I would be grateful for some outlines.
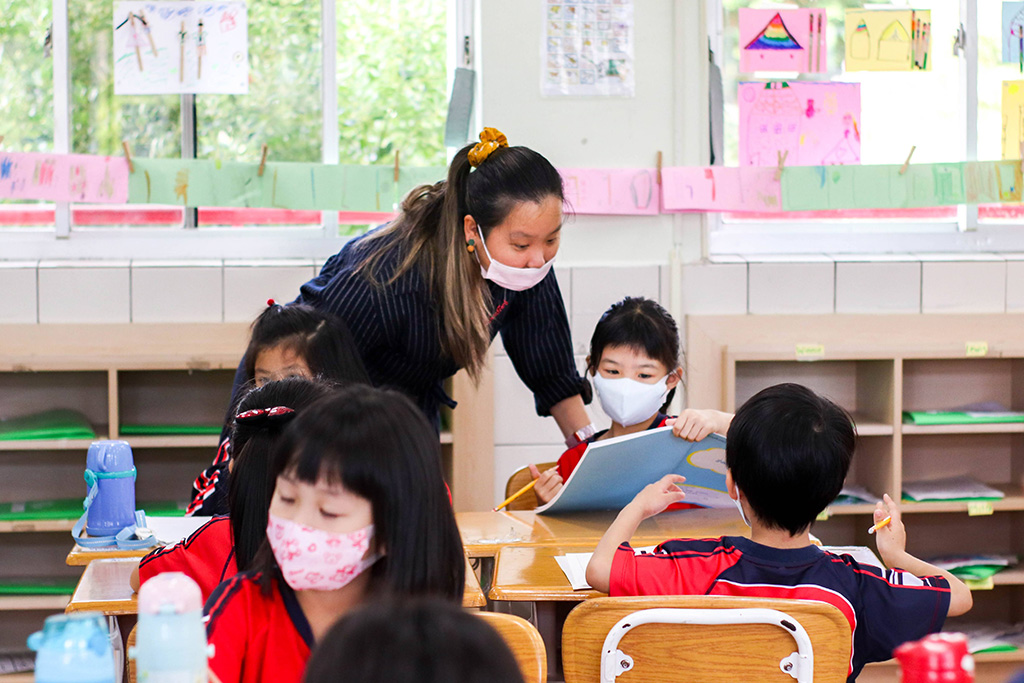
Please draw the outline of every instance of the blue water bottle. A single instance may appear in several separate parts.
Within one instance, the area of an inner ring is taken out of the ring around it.
[[[131,446],[125,441],[110,440],[94,442],[90,445],[87,456],[87,468],[85,472],[85,479],[89,489],[96,487],[95,497],[89,505],[86,532],[91,536],[113,536],[126,527],[135,524],[135,470]]]
[[[80,612],[69,614],[58,614],[47,617],[42,631],[34,633],[28,638],[28,646],[36,652],[35,683],[115,683],[115,663],[105,617],[99,612]]]
[[[135,659],[138,683],[205,683],[207,679],[207,666],[208,650],[202,612],[203,602],[200,589],[194,580],[180,572],[166,572],[147,580],[140,588],[138,598],[138,621],[135,646],[129,651],[129,657]]]

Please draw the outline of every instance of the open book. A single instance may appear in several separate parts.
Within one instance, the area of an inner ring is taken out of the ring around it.
[[[620,510],[647,485],[670,473],[679,473],[688,479],[681,487],[687,493],[684,502],[706,507],[733,507],[733,503],[726,493],[725,478],[725,437],[714,434],[698,442],[689,442],[673,435],[670,426],[625,436],[591,443],[573,472],[553,499],[536,510],[541,513],[610,510]]]

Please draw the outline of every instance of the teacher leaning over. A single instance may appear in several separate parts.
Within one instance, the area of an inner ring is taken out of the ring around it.
[[[415,188],[403,201],[400,214],[393,222],[350,241],[326,263],[318,276],[301,287],[298,302],[333,312],[345,320],[353,334],[370,377],[376,385],[389,385],[406,391],[437,426],[440,404],[455,405],[442,389],[442,381],[462,368],[478,379],[493,337],[499,332],[519,377],[533,391],[538,415],[552,415],[571,444],[586,436],[590,420],[585,411],[583,396],[590,400],[589,384],[579,376],[574,363],[567,317],[552,264],[559,248],[562,219],[563,193],[561,176],[545,157],[525,147],[509,147],[503,133],[486,127],[478,144],[467,146],[454,156],[445,181]]]

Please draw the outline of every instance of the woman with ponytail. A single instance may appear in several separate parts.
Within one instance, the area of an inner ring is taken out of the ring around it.
[[[558,252],[564,199],[561,176],[546,158],[525,147],[509,147],[503,133],[488,127],[481,134],[481,142],[461,149],[453,158],[445,181],[415,188],[405,198],[395,221],[351,241],[326,263],[318,276],[301,287],[298,302],[339,315],[349,326],[373,384],[398,388],[411,396],[430,421],[438,428],[440,404],[455,405],[442,389],[442,381],[464,367],[474,380],[480,376],[492,338],[499,332],[519,376],[534,394],[538,415],[552,415],[572,444],[586,437],[589,420],[583,405],[590,400],[589,385],[579,376],[573,358],[568,320],[552,264]]]

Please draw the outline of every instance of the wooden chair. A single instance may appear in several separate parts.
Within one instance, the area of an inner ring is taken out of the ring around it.
[[[690,683],[710,683],[755,680],[759,683],[807,681],[818,683],[843,683],[847,677],[851,653],[851,629],[841,610],[827,603],[803,600],[763,599],[720,596],[599,597],[580,604],[568,616],[564,626],[562,643],[565,683],[628,683],[634,680],[655,683],[684,680]]]
[[[509,497],[531,482],[532,476],[528,467],[522,467],[514,472],[509,478],[506,485],[505,498]],[[540,504],[534,490],[530,490],[508,505],[506,510],[532,510]],[[538,470],[543,472],[557,465],[557,462],[537,463]]]
[[[515,615],[492,612],[479,612],[478,615],[499,633],[511,650],[518,664],[525,683],[545,683],[547,679],[547,661],[545,645],[538,631],[526,620]]]

